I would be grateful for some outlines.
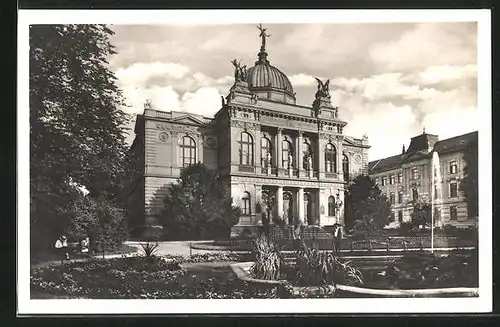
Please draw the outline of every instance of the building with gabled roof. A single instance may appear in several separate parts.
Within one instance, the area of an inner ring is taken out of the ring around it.
[[[473,132],[442,140],[436,135],[426,133],[424,129],[422,134],[413,137],[407,150],[403,149],[401,154],[369,162],[368,169],[370,177],[374,178],[379,187],[391,202],[395,226],[402,222],[410,221],[413,207],[416,202],[430,202],[432,196],[431,167],[433,152],[437,152],[439,156],[441,180],[440,186],[434,191],[439,194],[435,200],[435,216],[436,226],[453,225],[459,227],[476,226],[478,217],[469,217],[464,196],[460,189],[460,183],[464,176],[464,169],[466,164],[463,157],[465,149],[478,141],[478,132]]]

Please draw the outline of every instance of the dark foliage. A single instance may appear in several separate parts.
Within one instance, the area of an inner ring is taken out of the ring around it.
[[[66,229],[72,218],[71,210],[80,194],[79,190],[82,185],[90,192],[89,196],[98,201],[105,199],[119,207],[119,196],[125,175],[124,162],[126,150],[124,130],[129,118],[122,110],[123,98],[117,86],[115,77],[107,65],[107,59],[116,52],[109,40],[113,32],[104,25],[86,25],[30,25],[30,156],[30,193],[32,240],[31,245],[34,250],[52,245],[56,237]]]
[[[467,204],[467,208],[469,217],[478,217],[478,142],[475,138],[465,149],[464,154],[464,160],[466,164],[464,170],[464,177],[460,184],[460,190],[464,192],[464,194]]]
[[[195,164],[182,170],[181,175],[178,182],[169,186],[165,200],[165,208],[162,212],[161,216],[165,230],[169,238],[199,239],[229,237],[231,227],[237,223],[240,215],[240,209],[232,205],[232,200],[229,195],[227,187],[220,178],[217,171],[208,169],[202,164]]]
[[[463,287],[478,287],[478,262],[477,249],[467,254],[450,253],[446,255],[437,255],[426,252],[419,252],[407,254],[400,259],[389,265],[385,271],[388,281],[393,288],[407,289],[430,288]]]
[[[353,226],[346,226],[355,234],[361,234],[367,236],[378,236],[383,232],[383,227],[389,223],[391,213],[390,204],[387,198],[378,187],[373,179],[368,176],[360,175],[355,178],[347,190],[347,200],[349,203],[345,214],[350,218],[345,221],[353,221]]]

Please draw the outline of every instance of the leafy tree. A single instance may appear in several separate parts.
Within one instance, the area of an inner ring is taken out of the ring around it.
[[[112,202],[105,198],[101,198],[95,199],[91,197],[80,195],[74,202],[70,211],[71,217],[71,222],[66,229],[66,233],[69,237],[77,240],[82,239],[87,236],[89,236],[94,249],[97,244],[97,250],[104,252],[114,249],[125,240],[127,235],[126,230],[126,224],[124,210],[118,207]]]
[[[352,184],[347,188],[347,200],[349,204],[346,208],[345,216],[349,218],[347,221],[353,221],[352,226],[347,226],[354,229],[356,233],[375,236],[382,230],[384,226],[388,224],[391,216],[390,204],[387,198],[378,187],[373,179],[365,175],[359,175],[354,179]]]
[[[125,174],[124,160],[126,151],[124,130],[129,118],[120,108],[124,104],[122,95],[116,84],[115,77],[108,67],[107,59],[116,52],[109,40],[113,32],[104,25],[31,25],[30,30],[30,73],[29,77],[30,89],[30,193],[32,220],[32,227],[37,233],[52,238],[66,228],[68,216],[67,212],[80,193],[79,189],[83,186],[90,192],[88,196],[97,200],[106,199],[117,205]],[[31,244],[36,246],[36,236]]]
[[[412,213],[411,214],[411,222],[414,227],[420,226],[421,225],[426,226],[430,226],[432,217],[431,216],[431,205],[427,203],[418,202],[414,204]]]
[[[477,137],[465,148],[464,155],[464,160],[466,164],[464,170],[464,177],[460,184],[460,190],[464,192],[465,199],[467,204],[467,208],[469,217],[478,217],[478,144]]]
[[[188,167],[182,170],[181,175],[177,183],[169,185],[164,202],[165,206],[161,214],[161,218],[166,232],[170,237],[193,237],[197,239],[212,237],[228,237],[230,234],[230,228],[236,224],[240,215],[240,209],[232,205],[232,200],[229,195],[226,186],[220,178],[217,171],[206,168],[203,164],[199,163]]]

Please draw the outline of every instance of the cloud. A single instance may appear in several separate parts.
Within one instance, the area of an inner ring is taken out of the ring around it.
[[[370,160],[400,153],[402,143],[408,145],[410,138],[421,132],[424,126],[429,133],[438,134],[441,139],[477,129],[477,28],[475,23],[433,23],[411,24],[390,23],[384,24],[272,24],[266,26],[270,35],[266,49],[270,63],[287,74],[296,92],[297,104],[311,106],[316,90],[315,75],[323,80],[330,79],[330,90],[333,106],[339,106],[339,117],[348,122],[345,133],[358,138],[367,132],[371,145]],[[144,100],[150,99],[157,110],[182,111],[211,116],[220,108],[220,95],[226,95],[234,80],[231,59],[235,58],[250,66],[255,62],[261,41],[254,24],[226,26],[221,25],[199,26],[112,26],[116,33],[113,38],[118,54],[110,58],[110,66],[118,78],[118,83],[131,106],[125,110],[132,113],[142,113]]]
[[[168,62],[151,62],[147,63],[141,62],[136,62],[127,67],[118,69],[114,72],[121,85],[134,85],[138,87],[144,86],[150,78],[154,78],[169,79],[167,78],[177,79],[181,79],[189,72],[189,68],[181,64]]]
[[[402,34],[399,39],[383,43],[375,43],[371,48],[369,52],[370,58],[378,65],[382,65],[387,69],[392,71],[418,69],[424,68],[430,66],[455,65],[467,65],[476,61],[477,51],[476,31],[477,29],[476,24],[471,23],[467,24],[459,23],[424,23],[415,25],[415,28]]]
[[[301,74],[297,74],[289,76],[289,79],[293,86],[308,86],[315,85],[316,81],[314,77],[310,75],[299,73]]]

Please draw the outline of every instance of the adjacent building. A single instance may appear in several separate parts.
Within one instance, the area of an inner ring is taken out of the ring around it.
[[[339,109],[331,104],[328,83],[318,80],[318,90],[310,106],[296,105],[296,94],[288,77],[280,70],[271,64],[265,47],[267,35],[260,26],[261,45],[255,64],[249,68],[234,60],[234,83],[226,97],[221,99],[221,108],[213,118],[179,112],[167,112],[154,109],[150,103],[146,104],[143,114],[137,116],[135,131],[136,136],[131,149],[135,156],[136,174],[132,181],[128,197],[131,219],[131,227],[138,229],[160,227],[158,219],[168,185],[176,181],[183,167],[199,162],[219,171],[226,183],[235,204],[242,208],[242,216],[232,232],[233,236],[262,224],[262,214],[270,212],[273,217],[281,219],[287,224],[330,225],[336,222],[344,223],[344,199],[346,184],[357,175],[368,173],[368,139],[367,135],[358,138],[345,135],[343,131],[347,123],[341,119]],[[271,208],[266,208],[266,197],[275,199]]]
[[[374,178],[379,187],[388,198],[392,207],[392,212],[395,224],[410,221],[414,203],[419,202],[430,202],[432,195],[432,170],[431,165],[433,152],[437,152],[439,157],[441,183],[435,183],[434,196],[435,209],[434,213],[436,226],[453,225],[459,227],[476,226],[478,217],[469,217],[464,196],[460,189],[460,183],[464,176],[464,150],[473,142],[478,143],[478,133],[474,132],[442,140],[439,140],[437,135],[429,134],[424,130],[422,134],[412,138],[407,151],[404,147],[401,154],[369,162],[369,175]]]

